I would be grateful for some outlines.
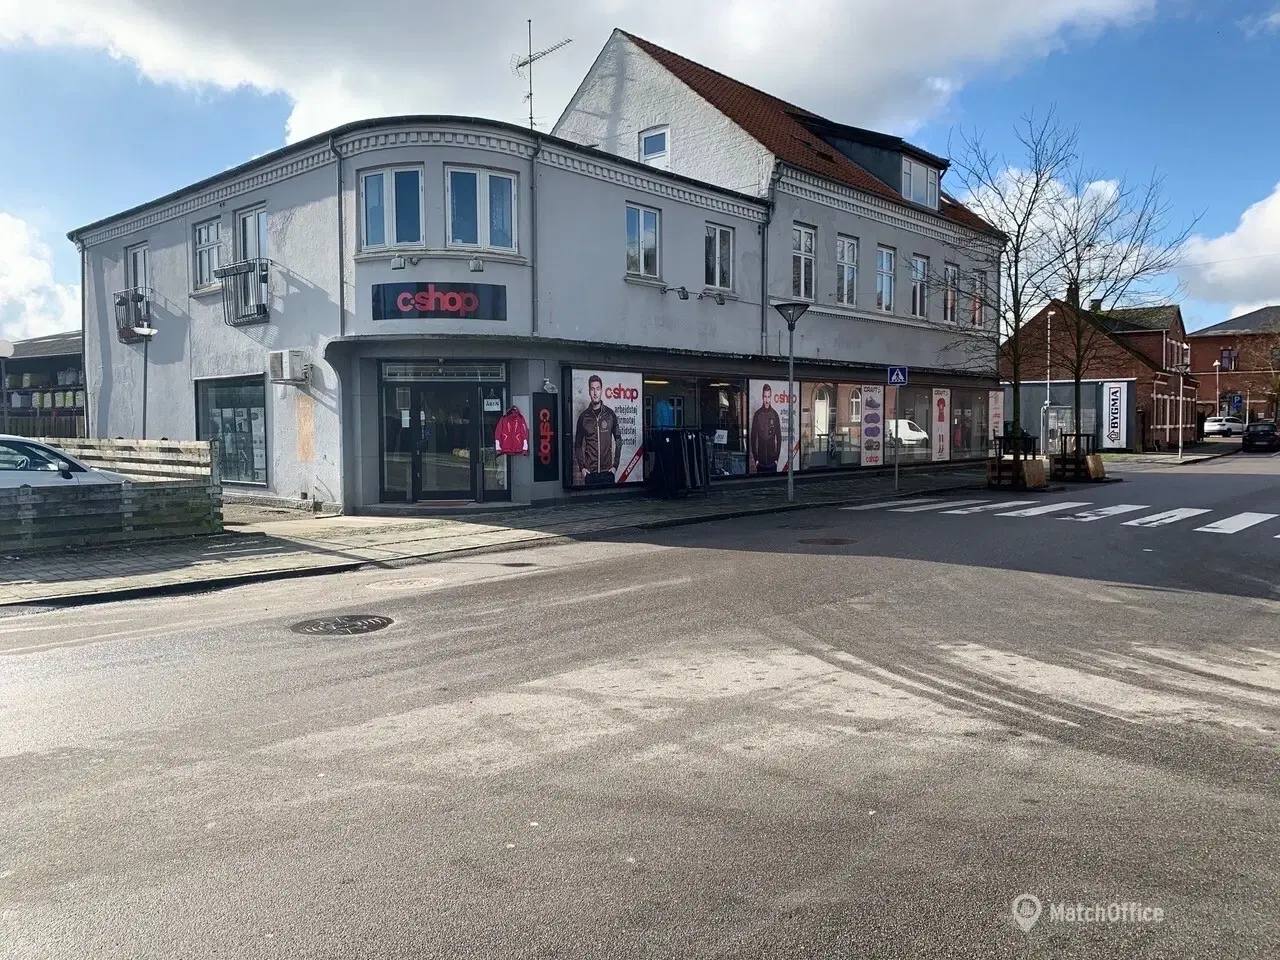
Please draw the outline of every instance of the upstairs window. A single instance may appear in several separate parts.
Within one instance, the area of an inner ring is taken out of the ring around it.
[[[639,158],[643,163],[664,170],[670,170],[670,134],[668,126],[649,128],[639,134]]]
[[[1239,350],[1235,348],[1222,348],[1220,352],[1220,358],[1221,370],[1224,372],[1237,370],[1239,365]]]
[[[892,313],[894,308],[895,278],[895,267],[896,253],[892,248],[881,247],[877,248],[876,308],[887,313]]]
[[[631,204],[626,204],[627,273],[633,276],[657,279],[660,275],[659,245],[660,221],[660,211]]]
[[[814,300],[814,254],[816,242],[816,234],[814,229],[797,224],[793,226],[793,249],[792,268],[793,296],[800,299]]]
[[[986,310],[986,301],[988,293],[987,282],[987,275],[985,271],[974,271],[972,275],[971,304],[970,318],[972,327],[979,328],[984,326]]]
[[[732,290],[733,232],[731,228],[710,224],[706,224],[704,245],[705,255],[704,281],[705,287]]]
[[[1270,353],[1270,363],[1272,371],[1280,371],[1280,347],[1272,347]]]
[[[126,249],[126,288],[149,288],[148,250],[146,244],[142,244]]]
[[[960,284],[960,269],[957,264],[948,263],[944,264],[943,319],[946,323],[955,324],[957,320],[958,297]]]
[[[856,303],[858,248],[858,238],[839,236],[837,240],[837,302],[842,305],[853,307]]]
[[[214,219],[194,226],[195,274],[195,285],[197,289],[213,285],[216,281],[214,273],[220,266],[220,220]]]
[[[451,246],[476,247],[511,252],[517,248],[516,181],[513,175],[477,169],[448,168],[447,175],[449,221],[448,242]]]
[[[939,171],[904,156],[902,176],[902,193],[904,198],[933,209],[938,209]]]
[[[929,270],[929,262],[927,258],[919,256],[913,256],[911,263],[911,316],[918,318],[927,318],[928,306],[927,286]]]
[[[392,169],[365,174],[362,179],[363,247],[367,249],[387,246],[418,245],[423,244],[422,173],[420,168],[409,167]]]

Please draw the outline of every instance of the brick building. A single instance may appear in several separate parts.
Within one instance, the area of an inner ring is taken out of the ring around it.
[[[1103,449],[1154,449],[1177,445],[1180,425],[1184,443],[1196,435],[1197,378],[1189,374],[1180,377],[1176,365],[1186,362],[1188,337],[1178,305],[1106,310],[1095,300],[1088,310],[1054,299],[1030,320],[1020,333],[1021,427],[1053,445],[1060,433],[1091,432]],[[1074,423],[1074,376],[1077,359],[1083,375],[1079,432]],[[1007,349],[1001,359],[1001,377],[1009,395],[1012,367]],[[1077,338],[1074,334],[1076,314],[1086,324],[1087,335]],[[1012,397],[1006,396],[1005,417],[1012,417]],[[1103,423],[1118,412],[1121,423]],[[1179,412],[1180,378],[1183,409]]]
[[[1280,306],[1269,306],[1189,334],[1192,370],[1201,382],[1200,411],[1207,415],[1236,415],[1250,419],[1275,419],[1280,398]]]

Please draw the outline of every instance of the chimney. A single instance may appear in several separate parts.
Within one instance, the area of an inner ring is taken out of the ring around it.
[[[1080,302],[1079,297],[1079,285],[1074,281],[1070,281],[1067,286],[1066,295],[1066,299],[1068,304],[1073,307],[1078,307]]]
[[[1090,312],[1095,313],[1101,312],[1102,308],[1102,299],[1092,299],[1090,302]]]

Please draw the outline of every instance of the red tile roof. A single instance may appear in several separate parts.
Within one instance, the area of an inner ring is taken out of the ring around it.
[[[826,119],[681,56],[625,31],[619,31],[691,89],[739,126],[785,163],[901,205],[917,209],[896,190],[810,132],[796,118],[806,118],[831,123]],[[996,232],[992,226],[952,198],[943,195],[940,212],[943,218],[977,231]]]

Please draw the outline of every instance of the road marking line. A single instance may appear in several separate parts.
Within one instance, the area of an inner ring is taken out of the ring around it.
[[[937,502],[924,505],[898,508],[892,510],[889,512],[904,512],[911,513],[938,510],[947,507],[960,507],[985,503],[989,501],[978,499],[970,499],[966,500],[961,500]]]
[[[1003,509],[1007,507],[1016,507],[1039,502],[1037,501],[999,501],[981,506],[968,507],[963,509],[948,510],[942,512],[955,515],[966,515],[992,511]]]
[[[1270,513],[1264,513],[1244,512],[1224,519],[1200,528],[1196,528],[1196,532],[1204,532],[1224,534],[1232,534],[1274,518],[1279,515]]]
[[[849,511],[866,511],[913,504],[935,503],[939,498],[918,498],[916,499],[904,499],[884,501],[871,504],[842,507],[838,509]]]
[[[1123,525],[1142,527],[1155,527],[1174,523],[1210,512],[1208,509],[1198,508],[1178,508],[1133,520],[1124,522]]]
[[[1016,517],[1020,518],[1037,516],[1089,506],[1090,502],[1069,502],[1042,505],[1026,509],[997,514],[997,516]]]
[[[1141,510],[1149,509],[1150,505],[1134,504],[1120,504],[1081,512],[1073,516],[1057,518],[1063,521],[1090,522],[1109,517],[1116,516]]]

